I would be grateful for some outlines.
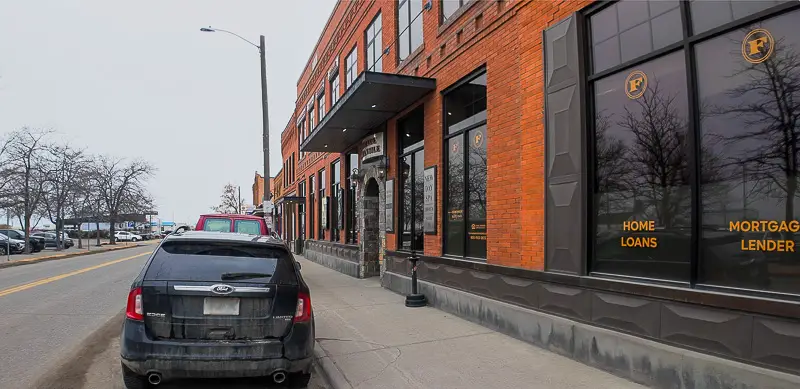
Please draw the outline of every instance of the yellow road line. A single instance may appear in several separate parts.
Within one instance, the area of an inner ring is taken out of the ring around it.
[[[51,277],[39,280],[25,284],[2,290],[0,290],[0,297],[1,297],[32,288],[37,286],[46,284],[76,275],[129,260],[151,254],[151,251],[119,259],[93,266]]]

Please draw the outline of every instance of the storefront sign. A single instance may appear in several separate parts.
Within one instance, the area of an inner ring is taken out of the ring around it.
[[[658,244],[656,237],[636,236],[624,236],[620,238],[620,243],[622,247],[651,248],[657,248]],[[623,221],[623,231],[642,232],[655,231],[655,221],[650,221],[635,220],[631,221]]]
[[[366,163],[384,155],[384,135],[381,131],[381,133],[372,134],[363,139],[361,143],[361,148],[362,162]]]
[[[393,192],[394,186],[394,180],[387,180],[385,183],[385,220],[386,224],[385,229],[386,232],[393,232],[393,202],[394,196]]]
[[[326,196],[322,198],[321,209],[321,217],[320,222],[322,226],[323,230],[328,228],[328,208],[329,198],[330,197]]]
[[[741,244],[741,250],[746,251],[781,252],[795,252],[797,242],[793,239],[766,239],[769,238],[780,237],[791,238],[800,231],[800,221],[795,220],[785,221],[772,221],[762,220],[748,221],[743,221],[729,222],[729,230],[732,231],[749,233],[750,236],[761,235],[762,239],[742,239]]]
[[[424,234],[436,234],[436,223],[437,219],[436,214],[436,166],[432,166],[424,169]]]
[[[637,70],[630,73],[627,77],[625,81],[625,91],[627,96],[631,99],[637,99],[643,96],[647,88],[648,83],[646,73]]]
[[[745,60],[753,64],[761,63],[767,60],[771,56],[774,51],[774,39],[768,30],[759,28],[751,31],[746,35],[742,42],[742,54]]]

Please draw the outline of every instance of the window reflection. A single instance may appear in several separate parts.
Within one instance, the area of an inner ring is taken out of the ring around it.
[[[794,12],[756,25],[748,26],[696,46],[699,90],[702,116],[700,128],[703,148],[713,151],[715,160],[704,160],[704,172],[714,166],[715,173],[702,176],[702,202],[703,218],[701,279],[705,282],[729,286],[771,290],[781,292],[800,293],[798,254],[800,235],[797,230],[800,169],[800,43],[796,25],[800,12]],[[754,30],[759,28],[769,31],[771,38],[760,42],[749,62],[743,54],[743,41]],[[750,229],[750,222],[756,222],[756,229]]]
[[[689,280],[691,224],[690,156],[691,144],[688,135],[688,109],[684,53],[678,52],[602,79],[594,83],[596,114],[595,131],[597,176],[595,182],[596,238],[594,271],[667,279]]]

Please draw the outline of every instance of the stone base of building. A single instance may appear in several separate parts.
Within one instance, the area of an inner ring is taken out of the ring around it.
[[[427,297],[429,305],[497,331],[644,385],[656,388],[689,388],[698,389],[745,388],[760,389],[764,388],[785,389],[800,387],[800,377],[672,346],[647,339],[586,324],[429,282],[418,281],[419,292]],[[411,290],[410,277],[386,270],[381,279],[383,287],[406,296]]]
[[[365,261],[364,256],[358,245],[350,245],[331,242],[311,240],[306,240],[304,243],[303,256],[309,260],[355,278],[365,278],[379,275],[380,269],[377,261]]]

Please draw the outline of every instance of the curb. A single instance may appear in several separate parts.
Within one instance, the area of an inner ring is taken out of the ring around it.
[[[84,251],[73,253],[52,255],[48,256],[31,258],[21,260],[6,262],[0,262],[0,269],[20,266],[32,264],[49,261],[58,260],[81,256],[104,253],[139,247],[144,245],[136,245],[134,246],[124,246],[101,250],[102,251]]]
[[[325,379],[332,389],[353,389],[352,385],[347,380],[339,369],[332,360],[328,357],[318,341],[315,340],[314,355],[314,362],[320,369]]]

